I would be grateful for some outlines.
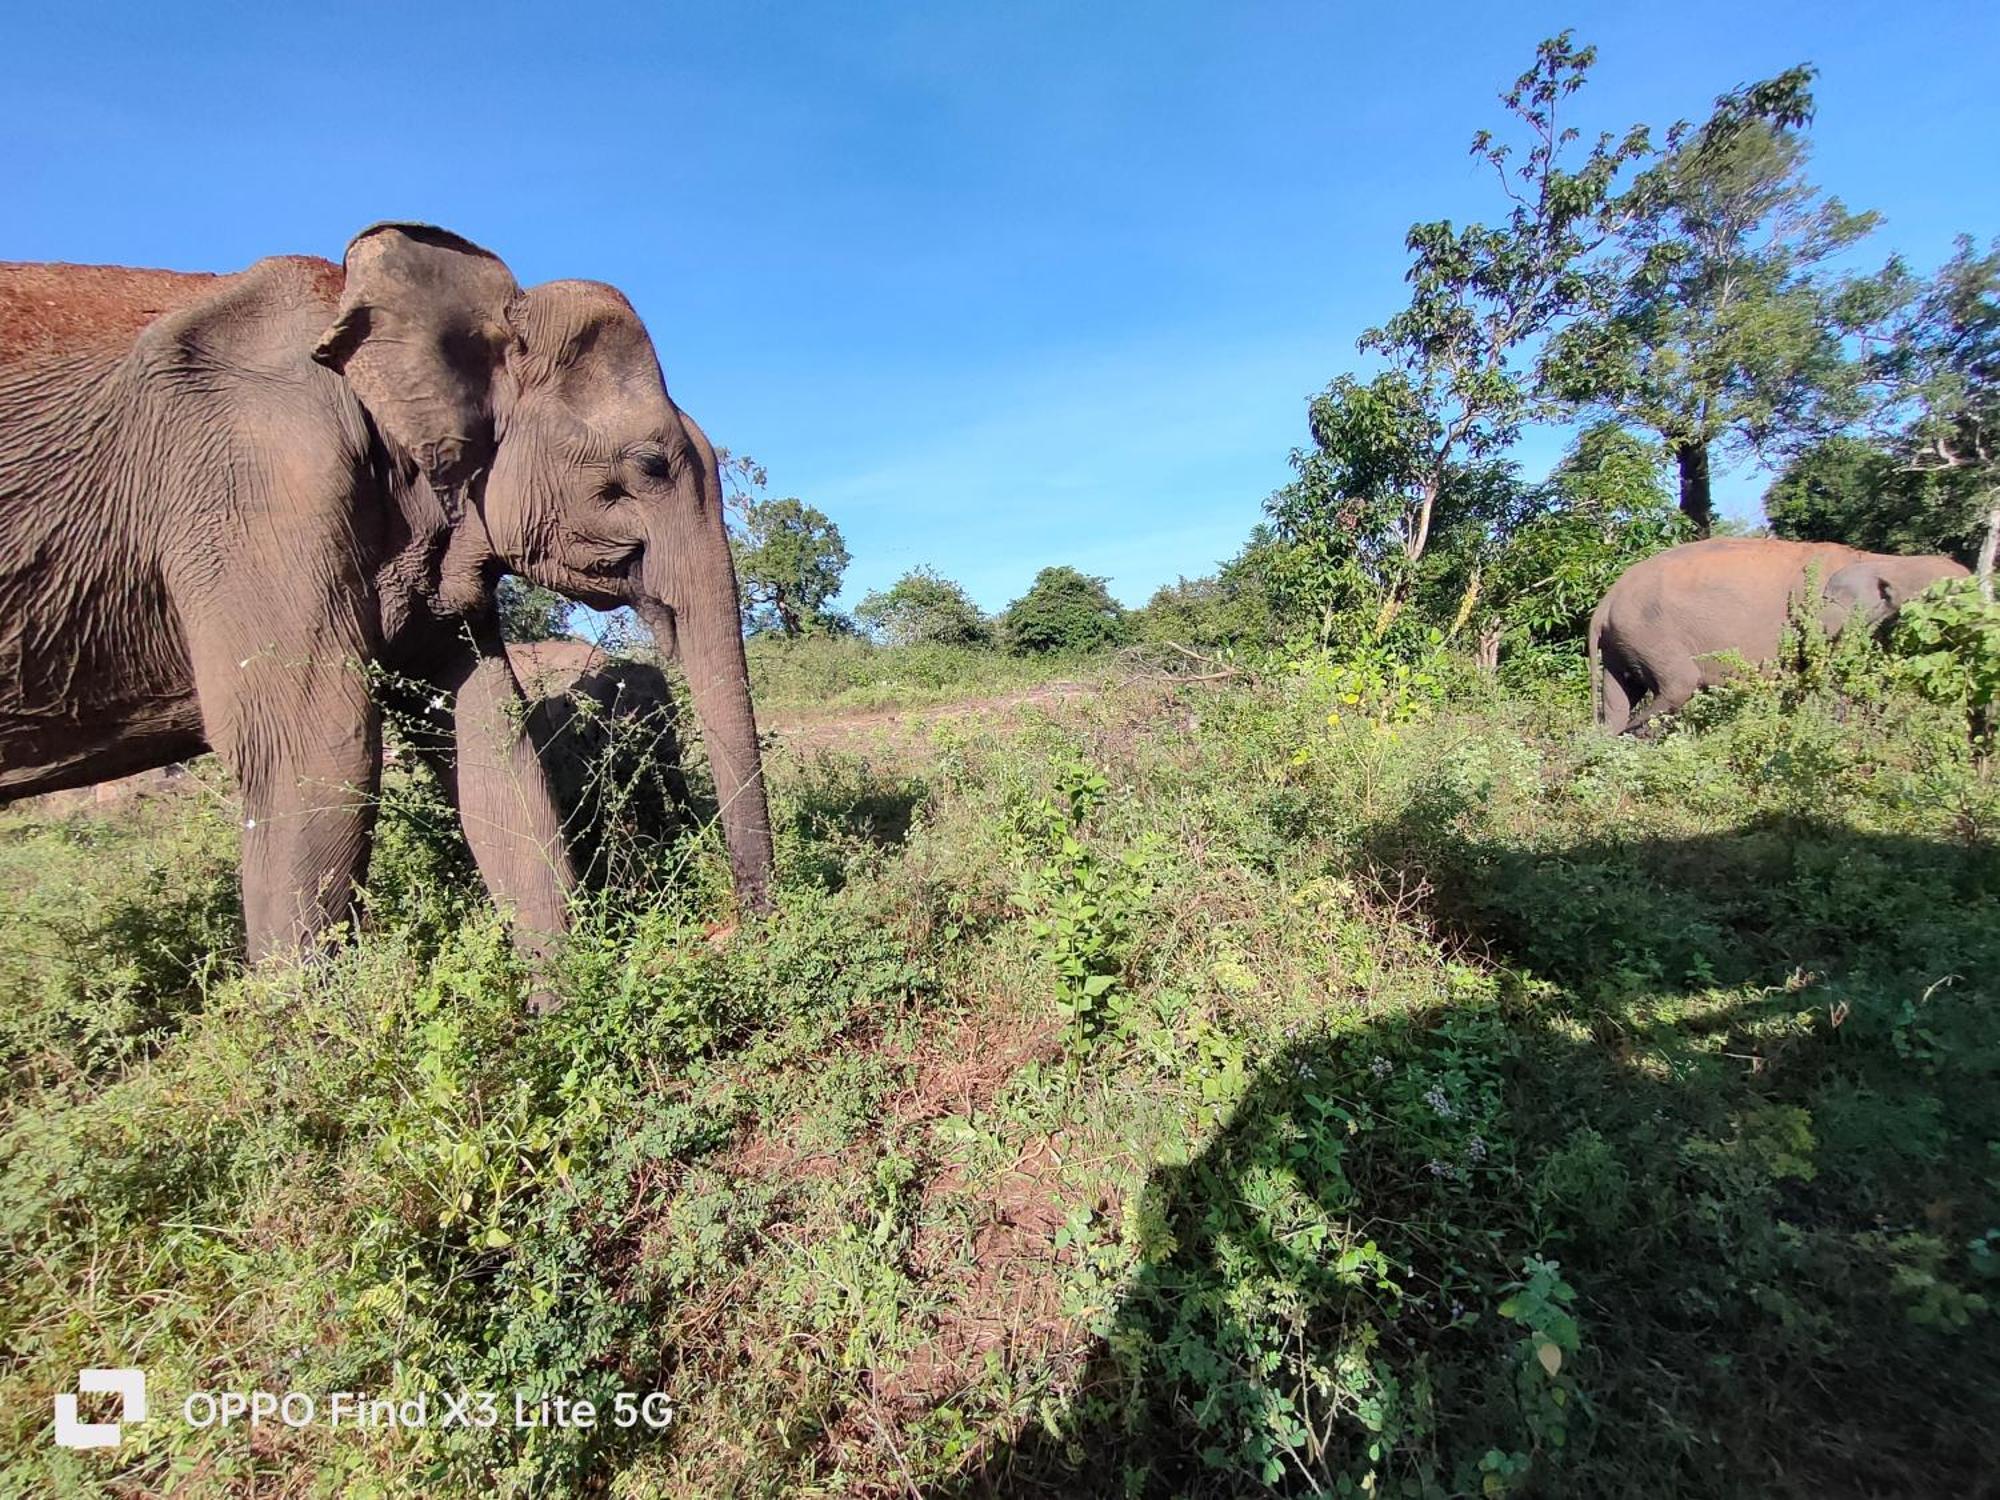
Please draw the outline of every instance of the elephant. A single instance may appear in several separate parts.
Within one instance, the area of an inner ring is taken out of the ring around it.
[[[1819,618],[1832,634],[1861,619],[1874,629],[1929,583],[1968,575],[1966,567],[1944,556],[1907,557],[1869,553],[1838,544],[1759,538],[1716,538],[1674,547],[1636,562],[1616,580],[1591,617],[1588,644],[1596,723],[1614,735],[1638,731],[1659,715],[1679,711],[1698,690],[1725,680],[1729,670],[1715,655],[1733,652],[1753,663],[1770,659],[1778,651],[1791,605],[1803,599],[1809,576],[1817,576],[1825,595]]]
[[[668,395],[650,335],[623,294],[603,283],[564,279],[524,289],[494,253],[433,225],[381,222],[352,239],[341,262],[281,255],[222,276],[57,263],[0,265],[0,800],[92,783],[215,750],[237,779],[242,799],[242,887],[249,957],[312,954],[351,913],[373,836],[385,698],[413,697],[449,724],[444,780],[482,878],[526,951],[539,956],[564,928],[575,875],[500,636],[495,589],[512,573],[597,609],[632,606],[665,656],[683,664],[713,772],[737,902],[754,913],[769,910],[773,847],[715,449]]]
[[[1828,577],[1823,588],[1824,605],[1820,614],[1822,628],[1831,637],[1853,627],[1875,632],[1894,619],[1906,603],[1938,581],[1969,576],[1969,569],[1947,557],[1864,554],[1858,559]]]
[[[581,878],[601,885],[611,873],[606,837],[613,822],[661,840],[693,820],[693,813],[683,766],[674,693],[665,671],[651,662],[615,657],[592,643],[571,638],[505,645],[508,661],[530,702],[526,729],[541,761],[563,820],[567,846]]]

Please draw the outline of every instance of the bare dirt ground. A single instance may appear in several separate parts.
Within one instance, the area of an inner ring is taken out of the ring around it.
[[[196,790],[200,784],[184,765],[173,765],[99,783],[93,786],[33,795],[5,805],[13,809],[34,814],[65,815],[82,810],[127,802],[135,798],[169,796]]]

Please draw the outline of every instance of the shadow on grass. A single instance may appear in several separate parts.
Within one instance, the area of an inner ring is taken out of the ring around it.
[[[886,774],[862,760],[823,752],[805,763],[798,778],[785,785],[774,799],[773,816],[789,849],[794,870],[807,881],[837,891],[846,881],[853,855],[897,849],[908,840],[918,812],[928,798],[928,788],[920,777]]]
[[[1264,1062],[1225,1125],[1188,1165],[1156,1170],[1129,1219],[1138,1254],[1089,1364],[1056,1409],[935,1496],[1373,1494],[1875,1495],[1988,1493],[2000,1469],[2000,1376],[1990,1358],[2000,1245],[1993,1142],[2000,1139],[2000,1023],[1987,978],[2000,962],[2000,873],[1994,851],[1775,821],[1708,837],[1520,851],[1399,824],[1369,841],[1377,865],[1424,876],[1433,923],[1501,961],[1498,975],[1447,963],[1454,1002],[1295,1041]]]
[[[1711,835],[1643,840],[1591,840],[1538,849],[1444,832],[1418,812],[1373,832],[1364,849],[1369,864],[1429,887],[1428,912],[1444,934],[1597,1002],[1647,990],[1683,994],[1720,985],[1786,985],[1801,974],[1863,985],[1957,975],[1970,980],[2000,955],[2000,932],[1990,920],[2000,902],[2000,851],[1985,843],[1949,843],[1902,835],[1863,833],[1835,823],[1770,815]]]

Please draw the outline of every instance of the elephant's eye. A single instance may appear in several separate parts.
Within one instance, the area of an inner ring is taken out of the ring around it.
[[[648,446],[633,451],[629,457],[633,468],[640,477],[654,483],[667,483],[674,477],[674,464],[671,456],[664,448]]]

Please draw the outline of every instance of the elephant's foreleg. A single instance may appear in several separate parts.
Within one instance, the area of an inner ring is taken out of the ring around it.
[[[207,740],[239,780],[243,805],[241,874],[248,955],[252,961],[309,950],[334,926],[352,917],[357,886],[365,871],[378,800],[381,728],[358,661],[349,651],[316,644],[312,647],[227,645],[226,649],[196,649],[196,680]]]
[[[543,766],[527,730],[526,706],[497,639],[488,648],[466,644],[440,676],[453,697],[454,767],[450,785],[467,840],[490,894],[511,915],[526,949],[539,954],[566,927],[568,901],[576,880],[562,834],[562,821]]]

